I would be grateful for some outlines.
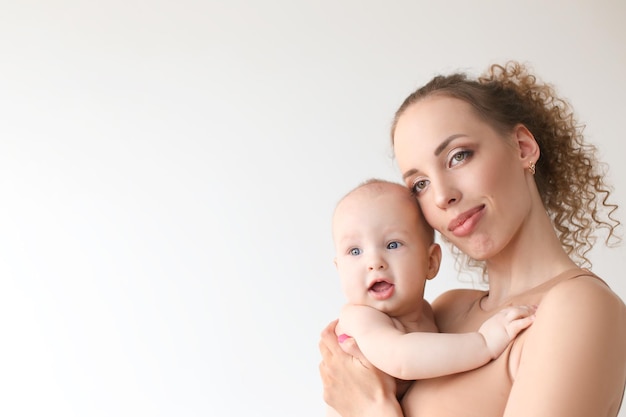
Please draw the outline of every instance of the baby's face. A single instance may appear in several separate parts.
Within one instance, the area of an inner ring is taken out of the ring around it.
[[[425,281],[433,276],[430,253],[431,243],[424,232],[418,209],[407,197],[408,189],[389,185],[382,190],[365,187],[357,190],[341,201],[337,207],[333,220],[333,235],[336,251],[335,263],[340,277],[343,290],[349,303],[371,306],[392,315],[398,315],[408,309],[413,310],[419,307],[423,296]]]

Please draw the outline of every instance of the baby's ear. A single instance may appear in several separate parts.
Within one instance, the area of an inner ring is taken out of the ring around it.
[[[429,248],[429,262],[427,279],[429,280],[435,277],[439,270],[441,261],[442,253],[440,245],[434,242]]]

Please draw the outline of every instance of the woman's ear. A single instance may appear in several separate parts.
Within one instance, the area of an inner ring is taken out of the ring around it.
[[[435,277],[439,271],[442,254],[441,248],[439,244],[433,243],[429,248],[429,263],[428,268],[427,281]]]
[[[540,156],[540,151],[539,146],[532,133],[528,129],[527,127],[522,124],[518,124],[513,131],[515,142],[519,151],[519,155],[520,161],[524,169],[526,169],[532,164],[536,164]]]

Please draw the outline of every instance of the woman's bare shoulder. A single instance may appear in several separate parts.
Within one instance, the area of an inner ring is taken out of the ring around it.
[[[619,340],[623,346],[626,341],[626,306],[619,296],[615,293],[601,280],[592,276],[582,276],[558,283],[545,294],[539,304],[532,332],[529,332],[529,340],[545,341],[549,344],[554,343],[553,335],[558,334],[560,339],[565,343],[582,343],[581,339],[590,344],[594,341],[598,341],[605,337],[609,340],[615,341]]]
[[[432,306],[438,324],[452,320],[456,317],[466,314],[469,309],[482,297],[487,293],[483,291],[471,289],[454,289],[445,292],[435,299]]]
[[[445,292],[438,296],[433,302],[433,306],[441,304],[444,305],[449,304],[453,304],[461,302],[472,302],[486,293],[486,291],[477,290],[473,289],[453,289]]]
[[[580,276],[559,283],[547,291],[539,303],[534,322],[519,339],[519,358],[510,370],[515,382],[507,406],[511,415],[541,415],[542,410],[553,409],[552,415],[614,415],[612,411],[599,414],[598,409],[615,410],[619,407],[626,378],[626,309],[622,300],[602,281],[592,276]],[[555,402],[555,397],[564,399]]]
[[[626,314],[625,306],[623,301],[616,293],[611,290],[605,282],[596,277],[590,275],[588,276],[580,276],[573,279],[566,280],[556,285],[546,293],[541,302],[541,306],[544,310],[553,309],[555,313],[565,310],[576,309],[580,312],[582,308],[586,307],[590,310],[583,310],[591,314],[595,310],[617,313],[621,315]]]

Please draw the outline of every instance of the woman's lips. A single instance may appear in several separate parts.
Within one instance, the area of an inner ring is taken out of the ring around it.
[[[458,216],[449,223],[448,227],[448,231],[452,232],[453,235],[457,237],[462,237],[466,236],[472,232],[484,213],[484,204],[471,209],[465,212]]]

